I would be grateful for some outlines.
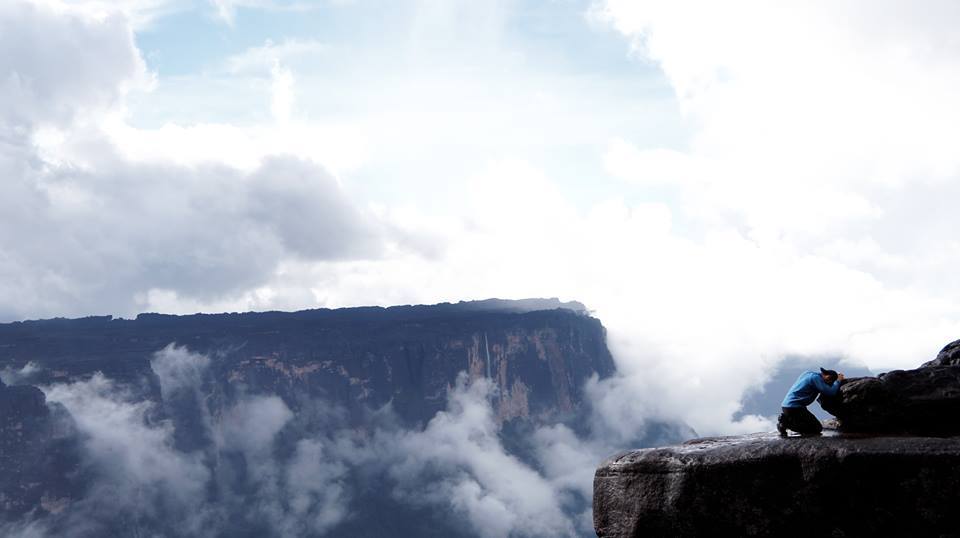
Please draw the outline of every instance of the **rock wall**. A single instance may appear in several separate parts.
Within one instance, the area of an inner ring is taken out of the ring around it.
[[[446,405],[446,395],[462,370],[475,378],[485,377],[498,386],[497,417],[502,421],[518,418],[540,419],[552,415],[575,412],[582,397],[580,390],[589,375],[610,376],[615,366],[606,345],[604,327],[579,304],[547,300],[504,301],[496,300],[442,305],[259,313],[180,316],[145,314],[134,320],[117,320],[107,317],[0,324],[0,368],[15,372],[32,363],[31,375],[22,382],[40,385],[84,377],[98,372],[146,391],[144,396],[160,402],[160,386],[150,364],[153,354],[172,343],[211,357],[213,392],[228,402],[237,392],[279,395],[294,410],[304,398],[322,398],[340,404],[362,417],[365,410],[390,403],[405,421],[412,424],[426,421]]]
[[[33,386],[7,386],[0,381],[0,520],[18,517],[32,511],[56,513],[67,500],[76,494],[80,487],[80,476],[78,447],[69,416],[58,406],[48,407],[43,392]]]

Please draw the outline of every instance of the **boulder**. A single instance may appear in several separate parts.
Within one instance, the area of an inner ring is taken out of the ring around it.
[[[845,434],[808,438],[781,438],[771,433],[744,436],[700,439],[673,447],[628,451],[605,461],[596,472],[594,482],[594,525],[600,537],[681,536],[960,536],[960,511],[955,507],[960,488],[960,437],[865,436]]]
[[[820,403],[824,409],[836,416],[841,431],[867,433],[894,433],[924,435],[960,435],[960,366],[939,365],[925,366],[912,370],[896,370],[873,377],[856,378],[846,381],[836,397],[821,396]]]
[[[936,358],[923,364],[922,367],[937,366],[947,366],[949,365],[960,366],[960,340],[955,340],[944,347],[939,353]]]

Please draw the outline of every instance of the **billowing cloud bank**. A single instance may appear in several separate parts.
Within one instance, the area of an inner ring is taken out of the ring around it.
[[[639,144],[619,135],[583,143],[598,148],[583,180],[607,183],[599,202],[549,176],[551,159],[560,160],[581,117],[567,115],[568,130],[525,124],[510,128],[510,140],[526,133],[548,148],[549,158],[500,151],[467,175],[439,173],[422,162],[391,173],[391,177],[435,175],[432,185],[462,193],[438,208],[427,191],[413,204],[372,204],[350,193],[350,174],[335,178],[324,160],[346,152],[354,168],[378,154],[340,150],[339,141],[445,123],[432,116],[388,126],[365,117],[339,131],[329,123],[300,121],[295,108],[297,78],[283,56],[331,53],[318,43],[286,41],[236,52],[223,68],[260,71],[274,110],[269,125],[198,124],[140,128],[124,114],[130,94],[147,95],[159,77],[147,70],[135,42],[135,27],[178,2],[131,2],[116,10],[101,2],[7,2],[0,10],[0,172],[7,179],[0,186],[0,315],[7,319],[106,312],[128,315],[144,309],[181,312],[430,302],[487,297],[559,296],[586,302],[606,324],[623,377],[601,387],[609,414],[684,420],[703,434],[770,427],[757,417],[731,422],[745,388],[759,384],[786,354],[841,358],[877,369],[914,366],[960,333],[959,288],[955,282],[958,176],[960,110],[954,98],[960,59],[954,28],[960,16],[953,2],[929,2],[922,9],[900,2],[815,2],[789,8],[753,3],[597,1],[585,8],[584,23],[624,36],[623,52],[660,71],[691,134],[685,144]],[[509,116],[518,101],[473,95],[484,107]],[[402,94],[412,110],[430,112],[412,91]],[[221,2],[223,19],[231,21],[241,4]],[[467,79],[449,87],[487,87],[485,79]],[[483,18],[485,28],[503,23],[501,10]],[[438,130],[431,140],[441,145],[452,133]],[[443,23],[456,24],[458,8],[452,6]]]

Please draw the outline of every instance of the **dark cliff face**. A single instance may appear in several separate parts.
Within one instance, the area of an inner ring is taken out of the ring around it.
[[[587,316],[580,304],[529,300],[525,301],[490,301],[426,306],[183,316],[141,315],[135,320],[100,318],[28,322],[0,325],[0,368],[20,369],[30,363],[35,371],[24,382],[42,385],[103,372],[106,377],[137,386],[144,396],[161,401],[160,386],[149,362],[157,351],[174,344],[211,357],[210,390],[229,398],[239,391],[279,395],[294,409],[304,397],[320,397],[342,404],[359,416],[364,409],[378,408],[390,402],[397,413],[408,423],[424,422],[445,406],[447,393],[462,370],[474,378],[490,378],[498,388],[495,411],[502,421],[518,418],[538,419],[574,413],[582,400],[581,389],[588,376],[609,377],[615,368],[606,344],[604,330],[598,319]],[[528,310],[549,305],[551,310]]]
[[[676,447],[631,451],[612,457],[597,469],[594,482],[594,521],[597,534],[604,537],[729,535],[738,536],[960,536],[960,514],[953,505],[960,488],[960,367],[956,363],[956,341],[921,368],[847,380],[835,398],[820,397],[823,408],[836,415],[840,431],[828,429],[823,437],[782,438],[773,433],[693,440]]]
[[[6,386],[0,382],[0,511],[6,518],[22,516],[31,511],[56,513],[83,490],[77,478],[80,469],[76,434],[69,416],[60,405],[47,405],[43,392],[32,386]]]
[[[130,533],[250,536],[348,534],[362,537],[388,534],[452,536],[464,534],[462,521],[396,496],[407,486],[390,465],[410,465],[402,460],[379,467],[368,464],[394,442],[413,443],[407,432],[418,432],[449,409],[451,392],[463,391],[464,380],[483,380],[492,388],[487,399],[500,442],[522,461],[534,428],[565,423],[576,429],[586,414],[583,387],[590,376],[607,377],[615,372],[602,324],[577,303],[535,300],[518,302],[492,301],[424,306],[184,316],[142,315],[135,320],[115,320],[108,317],[0,324],[0,373],[8,383],[0,388],[0,467],[0,516],[7,521],[53,521],[45,529],[49,535],[92,536],[98,533]],[[187,531],[178,523],[189,509],[172,502],[163,472],[154,477],[150,465],[168,466],[197,482],[192,495],[204,504],[202,517]],[[79,428],[63,404],[47,402],[38,386],[59,399],[86,398],[98,406]],[[170,444],[142,464],[122,452],[125,443],[164,443],[163,431],[171,431]],[[131,440],[90,431],[110,427],[117,413],[136,414]],[[286,522],[314,521],[309,528],[279,528],[259,513],[294,514]],[[320,489],[351,486],[351,498],[342,507]],[[144,473],[150,479],[129,491],[121,472]],[[67,395],[55,388],[74,384],[93,394]],[[349,515],[312,512],[312,506],[325,503]],[[298,480],[292,469],[303,468],[323,479]],[[106,445],[90,448],[90,435],[106,436]],[[95,515],[81,518],[89,532],[74,523],[80,513]],[[286,496],[269,488],[284,488],[301,493]],[[104,399],[97,391],[108,391],[116,401]],[[157,360],[168,355],[183,362]],[[139,499],[128,507],[129,495]]]

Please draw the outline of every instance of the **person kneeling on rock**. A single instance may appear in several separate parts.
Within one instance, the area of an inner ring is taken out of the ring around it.
[[[827,396],[835,396],[838,392],[842,382],[845,378],[843,374],[839,374],[835,371],[820,368],[820,373],[809,371],[801,374],[789,390],[782,403],[782,412],[778,418],[777,429],[780,435],[786,437],[788,429],[804,435],[816,435],[821,433],[823,428],[821,423],[806,407],[812,403],[821,393]]]

